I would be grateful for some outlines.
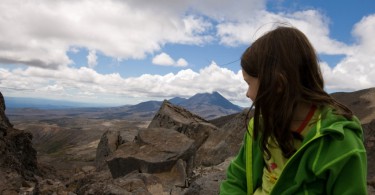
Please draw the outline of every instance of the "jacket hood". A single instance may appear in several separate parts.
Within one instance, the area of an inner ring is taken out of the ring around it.
[[[350,130],[354,132],[357,136],[363,140],[363,132],[361,124],[359,120],[356,116],[354,116],[349,120],[347,119],[343,116],[334,112],[336,111],[329,107],[325,107],[320,109],[320,114],[318,120],[319,121],[320,119],[320,129],[318,133],[325,135],[329,135],[337,139],[343,139],[345,135],[345,131],[343,130]]]

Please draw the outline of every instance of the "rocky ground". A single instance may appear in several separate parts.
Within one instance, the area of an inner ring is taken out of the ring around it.
[[[78,126],[83,121],[77,122],[67,118],[33,123],[29,121],[17,123],[17,127],[24,130],[15,129],[5,115],[5,104],[1,98],[2,106],[1,112],[2,148],[1,175],[0,194],[148,194],[218,194],[219,181],[224,180],[225,170],[229,162],[230,157],[234,155],[241,142],[243,133],[239,136],[233,136],[237,131],[226,131],[218,127],[180,107],[174,106],[168,102],[164,102],[161,108],[150,123],[137,123],[137,128],[112,128],[121,121],[85,121],[90,125],[95,126],[98,131],[87,131]],[[100,140],[93,138],[100,134]],[[63,124],[70,128],[62,128]],[[244,114],[237,115],[243,118]],[[34,143],[31,142],[34,135]],[[19,137],[16,141],[13,137]],[[38,152],[34,148],[38,148]]]
[[[219,184],[225,177],[225,171],[230,161],[237,152],[242,142],[247,117],[247,111],[221,118],[216,120],[208,121],[182,108],[165,101],[152,120],[134,123],[120,120],[96,120],[76,118],[66,119],[56,119],[42,123],[18,122],[15,127],[11,124],[4,112],[6,107],[0,92],[0,194],[172,194],[218,194]],[[375,194],[375,169],[372,163],[375,159],[374,151],[375,141],[375,118],[368,117],[373,113],[368,111],[369,115],[360,116],[362,120],[366,139],[365,144],[368,151],[368,184],[369,194]],[[375,100],[366,100],[367,111],[373,109]],[[351,102],[355,107],[362,103],[356,103]],[[82,123],[89,125],[83,128]],[[361,110],[356,107],[355,111]]]

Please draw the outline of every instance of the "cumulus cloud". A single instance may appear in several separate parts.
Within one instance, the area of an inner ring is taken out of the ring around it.
[[[251,43],[258,36],[278,22],[287,22],[305,32],[312,41],[319,53],[332,54],[346,54],[352,51],[350,47],[329,37],[328,19],[317,10],[308,10],[289,13],[273,13],[265,10],[266,0],[241,0],[234,3],[228,0],[188,1],[162,1],[152,2],[143,0],[137,1],[102,1],[98,0],[86,1],[82,0],[74,1],[56,1],[40,0],[39,3],[27,2],[20,0],[4,0],[0,6],[0,28],[4,30],[0,31],[0,63],[24,64],[53,69],[73,63],[66,53],[73,48],[79,47],[99,51],[104,55],[122,60],[131,58],[136,59],[144,58],[148,54],[159,51],[164,44],[171,43],[200,45],[217,40],[222,44],[232,46]]]
[[[36,3],[31,1],[25,2],[21,0],[3,0],[0,6],[0,29],[0,63],[11,64],[24,64],[39,67],[53,69],[71,64],[72,62],[67,53],[71,47],[89,48],[100,52],[104,55],[118,59],[135,59],[144,58],[146,54],[152,53],[159,50],[164,43],[203,44],[210,41],[214,38],[207,33],[207,29],[211,28],[211,24],[202,17],[195,15],[183,14],[189,6],[186,2],[159,1],[154,3],[143,1],[104,1],[98,0],[86,1],[82,0],[76,1],[57,1],[41,0]],[[143,4],[153,4],[153,7],[141,6]]]
[[[152,63],[158,65],[165,65],[169,66],[174,64],[175,63],[173,59],[167,54],[166,53],[162,53],[158,55],[157,55],[152,59]]]
[[[319,54],[334,55],[341,54],[345,57],[336,64],[332,64],[328,65],[326,62],[322,62],[321,64],[326,82],[326,88],[330,91],[351,91],[373,87],[375,86],[375,46],[375,39],[372,38],[375,33],[375,14],[366,16],[354,26],[352,33],[357,42],[353,44],[349,45],[330,38],[329,34],[329,19],[316,10],[306,10],[289,13],[271,13],[266,11],[258,12],[255,16],[247,21],[241,22],[225,22],[218,25],[218,35],[222,44],[231,46],[235,46],[243,44],[250,44],[263,34],[279,25],[287,25],[296,27],[306,34]]]
[[[188,65],[188,63],[185,59],[181,58],[180,58],[176,61],[169,56],[169,55],[163,52],[163,53],[157,55],[152,59],[152,63],[156,65],[169,66],[176,66],[183,67]]]
[[[326,54],[349,54],[352,48],[344,43],[334,40],[329,37],[329,23],[327,18],[318,11],[314,10],[307,10],[290,13],[273,13],[265,11],[257,12],[254,16],[243,22],[223,22],[217,26],[217,35],[219,36],[221,44],[232,46],[237,46],[243,44],[249,45],[251,43],[266,32],[273,29],[277,26],[294,26],[304,32],[319,53]]]
[[[94,68],[97,64],[97,60],[96,51],[94,50],[90,50],[88,55],[87,56],[87,64],[89,68]]]
[[[26,68],[0,68],[0,87],[21,95],[25,92],[44,96],[53,94],[66,97],[99,98],[106,94],[118,97],[150,97],[189,96],[199,92],[219,91],[226,97],[234,101],[247,101],[243,94],[246,89],[239,72],[236,73],[228,69],[217,66],[214,62],[198,71],[186,69],[174,74],[159,75],[145,74],[139,77],[123,78],[119,73],[101,74],[92,69],[98,64],[97,53],[119,60],[140,59],[152,54],[158,53],[151,62],[158,65],[187,67],[188,63],[182,56],[175,59],[165,53],[159,53],[166,44],[206,45],[213,42],[232,47],[250,44],[265,32],[282,23],[287,23],[300,29],[307,35],[319,54],[335,55],[340,54],[345,56],[337,65],[321,63],[328,90],[355,90],[375,86],[375,79],[375,43],[373,37],[375,33],[375,15],[366,16],[354,26],[352,34],[357,41],[350,45],[331,38],[329,27],[329,18],[317,10],[307,10],[291,12],[271,12],[266,10],[266,0],[242,0],[234,2],[227,0],[193,0],[171,1],[167,0],[153,1],[139,0],[135,1],[97,0],[58,1],[40,0],[36,3],[31,1],[13,0],[2,0],[0,8],[0,64],[26,64]],[[67,54],[68,52],[77,53],[79,48],[88,49],[87,67],[75,68],[69,65],[74,63]]]
[[[185,59],[181,58],[179,58],[176,63],[177,66],[179,66],[183,67],[188,65],[188,63]]]
[[[375,85],[375,47],[374,49],[375,41],[372,36],[375,34],[375,14],[363,18],[361,21],[356,24],[353,30],[353,35],[357,38],[358,42],[354,45],[352,52],[345,57],[335,66],[331,68],[325,63],[322,64],[324,74],[327,81],[327,88],[331,90],[338,91],[350,91],[367,88],[374,87]]]
[[[105,96],[114,96],[118,97],[117,101],[126,98],[139,98],[158,99],[169,98],[178,96],[183,97],[189,97],[197,93],[203,93],[207,92],[218,91],[230,100],[237,102],[247,102],[245,95],[246,85],[243,80],[241,71],[236,73],[226,68],[220,67],[214,62],[196,72],[190,69],[185,69],[180,71],[175,74],[171,73],[164,75],[158,75],[144,74],[138,77],[124,78],[117,73],[109,74],[100,74],[94,70],[86,67],[82,67],[78,69],[66,67],[58,71],[33,67],[30,67],[24,70],[23,69],[9,70],[0,68],[0,87],[5,90],[5,94],[9,92],[20,93],[27,95],[26,93],[33,94],[38,94],[42,97],[59,97],[67,99],[81,100],[100,99],[105,102]],[[29,89],[29,93],[24,91]],[[129,102],[120,102],[124,104]]]

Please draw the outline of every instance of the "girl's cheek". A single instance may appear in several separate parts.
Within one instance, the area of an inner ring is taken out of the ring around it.
[[[250,98],[250,94],[251,96],[250,92],[250,88],[249,86],[246,93],[246,97]]]

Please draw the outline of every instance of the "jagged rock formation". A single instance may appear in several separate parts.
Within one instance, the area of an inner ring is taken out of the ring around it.
[[[54,170],[49,167],[39,165],[37,161],[37,153],[32,144],[32,134],[29,132],[16,129],[12,125],[5,114],[5,110],[6,108],[3,96],[0,91],[0,194],[52,194],[57,191],[61,194],[67,194],[70,192],[61,181],[55,178]],[[52,176],[51,178],[47,178],[46,176]]]
[[[119,132],[104,132],[97,150],[97,164],[106,161],[109,170],[101,169],[71,183],[79,184],[76,190],[79,194],[88,192],[92,193],[135,194],[133,193],[156,194],[218,194],[219,182],[225,178],[225,169],[229,162],[228,157],[233,156],[241,145],[245,124],[246,113],[240,113],[230,121],[220,129],[207,121],[181,107],[173,105],[165,100],[158,112],[147,128],[139,130],[133,141],[121,142],[122,138]]]
[[[123,144],[113,153],[108,161],[108,165],[113,177],[116,178],[127,175],[129,172],[138,171],[142,173],[157,173],[170,171],[180,158],[186,162],[190,162],[193,151],[193,143],[195,142],[184,135],[173,130],[160,128],[150,128],[139,131],[136,141]]]
[[[6,117],[5,112],[6,107],[5,103],[4,98],[1,92],[0,93],[0,138],[5,137],[7,133],[7,129],[13,127],[11,123],[10,123],[8,118]]]
[[[202,146],[210,136],[219,133],[218,128],[199,116],[194,114],[183,108],[178,106],[173,105],[167,101],[164,101],[157,114],[155,115],[148,128],[152,128],[159,127],[172,129],[187,136],[195,141],[194,144],[194,149],[198,158],[195,161],[195,166],[202,164],[202,163],[209,164],[204,162],[207,156],[203,155],[207,153],[210,148],[207,146],[202,148]]]
[[[0,92],[0,194],[7,193],[19,193],[23,183],[32,183],[37,181],[34,175],[39,173],[37,163],[36,152],[32,146],[31,142],[32,136],[29,132],[19,131],[21,130],[14,129],[12,125],[9,121],[5,114],[6,106],[2,95]]]
[[[107,167],[106,164],[106,158],[111,155],[115,151],[116,151],[121,144],[125,143],[125,142],[122,138],[119,131],[111,131],[107,130],[102,136],[98,145],[96,152],[96,157],[95,161],[96,169],[100,170]]]
[[[149,125],[148,128],[157,128],[161,127],[164,128],[173,129],[178,132],[184,134],[195,141],[194,146],[197,149],[202,145],[212,132],[216,130],[217,128],[204,119],[197,115],[193,114],[187,110],[181,107],[172,105],[172,104],[165,100]]]

